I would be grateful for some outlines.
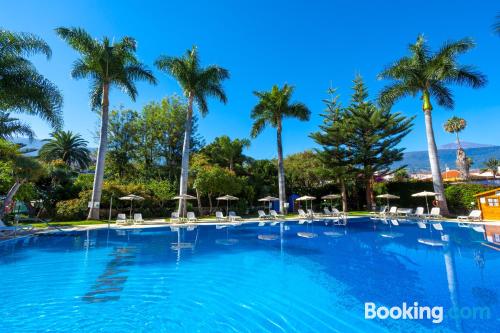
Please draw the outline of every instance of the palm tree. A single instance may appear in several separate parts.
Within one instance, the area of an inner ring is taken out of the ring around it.
[[[264,92],[253,92],[259,99],[258,104],[252,109],[251,117],[254,121],[251,131],[251,136],[255,139],[263,130],[267,124],[277,129],[278,171],[278,181],[280,205],[280,211],[283,215],[285,211],[284,203],[286,202],[284,169],[283,160],[282,135],[282,123],[284,118],[289,117],[297,118],[302,121],[308,121],[310,117],[310,110],[302,103],[297,102],[291,103],[290,101],[295,88],[286,84],[281,89],[275,84],[270,91]]]
[[[225,69],[215,65],[212,65],[205,68],[200,67],[200,63],[197,49],[194,45],[191,50],[187,50],[183,56],[179,57],[160,56],[156,61],[155,64],[159,69],[167,73],[176,79],[180,85],[187,100],[188,106],[186,117],[181,166],[180,188],[179,195],[187,194],[190,149],[193,120],[193,106],[195,102],[202,116],[206,115],[208,111],[207,97],[211,96],[217,98],[224,104],[228,101],[222,85],[222,81],[229,78],[229,72]],[[179,213],[184,214],[186,209],[185,200],[179,200]]]
[[[47,121],[57,130],[62,124],[61,110],[63,99],[61,94],[57,87],[37,71],[35,67],[27,58],[32,55],[41,54],[50,60],[51,54],[51,50],[47,43],[35,35],[26,33],[14,33],[0,28],[0,110],[19,112],[38,116]]]
[[[104,37],[101,41],[94,39],[84,30],[80,28],[67,28],[61,27],[56,29],[56,33],[82,56],[74,62],[71,74],[74,79],[88,78],[92,81],[90,95],[91,107],[95,110],[101,109],[101,117],[100,138],[91,200],[92,204],[87,219],[99,219],[99,204],[101,197],[104,174],[109,112],[109,92],[112,86],[116,86],[125,92],[134,102],[138,92],[134,81],[145,80],[152,84],[156,84],[156,80],[151,71],[136,58],[136,41],[131,37],[125,37],[117,42],[112,42],[108,37]]]
[[[459,137],[459,132],[463,131],[466,128],[467,124],[466,120],[462,118],[454,116],[446,121],[444,125],[444,130],[449,133],[456,133],[457,145],[457,157],[456,161],[457,167],[461,174],[461,178],[467,180],[469,177],[469,164],[464,150],[461,145]]]
[[[496,20],[493,26],[494,32],[498,34],[499,36],[500,34],[500,12],[498,15],[497,13]]]
[[[496,179],[496,176],[500,167],[500,160],[499,160],[495,158],[491,158],[484,163],[484,168],[480,171],[483,172],[491,171],[493,176],[493,179]]]
[[[443,214],[448,214],[447,202],[445,198],[442,177],[439,165],[437,149],[434,136],[431,113],[433,109],[431,102],[431,96],[439,106],[451,109],[455,106],[452,94],[448,86],[450,84],[466,85],[476,89],[486,85],[486,77],[471,66],[458,64],[456,57],[475,47],[473,41],[467,38],[454,42],[445,43],[436,53],[430,51],[422,35],[419,35],[415,44],[409,46],[410,55],[402,58],[387,68],[379,75],[379,79],[388,79],[396,81],[383,89],[379,97],[381,105],[390,106],[402,97],[421,95],[422,107],[424,113],[429,157],[434,186]]]
[[[10,113],[6,112],[0,111],[0,139],[6,140],[11,139],[15,136],[23,135],[29,137],[30,141],[34,138],[35,134],[31,128],[28,124],[23,123],[16,118],[11,118]]]
[[[51,139],[43,140],[46,142],[39,151],[39,156],[42,160],[47,161],[61,160],[70,167],[77,167],[81,169],[87,168],[91,162],[89,149],[87,147],[88,142],[82,138],[80,134],[75,134],[70,131],[59,131],[51,134]]]

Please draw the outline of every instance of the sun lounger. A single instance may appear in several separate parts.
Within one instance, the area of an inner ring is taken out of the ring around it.
[[[274,210],[270,210],[270,213],[272,217],[277,219],[280,218],[284,218],[285,216],[286,215],[279,214]]]
[[[298,213],[300,218],[310,218],[311,216],[305,213],[305,211],[301,209],[298,209]]]
[[[274,218],[270,215],[264,214],[266,213],[262,210],[258,210],[259,219],[269,219]]]
[[[482,219],[482,214],[481,210],[472,210],[468,216],[459,216],[458,215],[457,220],[462,221],[481,221]]]
[[[399,208],[398,207],[396,216],[406,217],[410,216],[412,213],[412,209],[410,208]]]
[[[391,209],[389,210],[386,215],[390,215],[394,216],[397,215],[398,207],[394,206],[393,206],[389,208]]]
[[[143,224],[144,222],[143,218],[141,213],[136,213],[135,212],[134,217],[133,223],[136,224]]]
[[[216,214],[216,219],[218,222],[222,222],[227,221],[227,219],[224,215],[223,212],[219,211],[217,211]]]
[[[428,214],[423,215],[427,218],[432,219],[441,219],[442,217],[440,213],[440,208],[438,207],[434,207],[430,210],[432,211]]]
[[[171,215],[170,221],[173,222],[180,222],[179,213],[177,212],[172,212]]]
[[[235,221],[242,220],[242,218],[240,216],[236,215],[237,214],[233,211],[229,211],[228,216],[231,221]]]
[[[198,221],[196,217],[194,212],[187,212],[187,221],[190,222],[196,222]]]
[[[414,210],[416,211],[412,214],[411,215],[412,217],[419,218],[425,217],[424,210],[424,208],[422,207],[418,207]]]
[[[307,214],[308,212],[309,216],[316,217],[323,217],[323,214],[314,212],[312,209],[307,209]]]
[[[370,215],[373,217],[378,217],[385,216],[387,214],[389,206],[382,206],[380,210],[381,211],[375,212],[377,211],[371,212],[370,211]]]
[[[116,223],[118,225],[124,225],[128,224],[128,221],[126,217],[126,214],[122,213],[117,214]]]

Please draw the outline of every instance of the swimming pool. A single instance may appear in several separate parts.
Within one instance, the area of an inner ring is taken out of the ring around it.
[[[254,223],[224,228],[213,226],[199,226],[191,230],[185,228],[108,229],[48,234],[0,243],[0,258],[1,332],[96,332],[382,332],[387,331],[426,332],[437,328],[444,332],[499,331],[500,253],[479,228],[474,229],[443,222],[441,228],[424,223],[384,221],[362,218],[350,220],[347,226],[333,226],[324,222],[305,223],[289,222],[282,224],[260,226]],[[430,320],[365,319],[365,302],[390,307],[416,301],[421,305],[444,307],[445,315],[443,323],[435,324]],[[475,319],[448,315],[448,310],[454,307],[465,309],[488,308],[489,316]],[[500,234],[499,230],[485,230],[488,235]]]

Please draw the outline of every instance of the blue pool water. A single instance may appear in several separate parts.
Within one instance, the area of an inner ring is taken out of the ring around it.
[[[441,223],[442,228],[402,221],[396,225],[388,221],[364,219],[349,220],[347,227],[327,225],[323,222],[306,223],[288,222],[284,224],[260,226],[256,223],[218,229],[214,226],[199,226],[193,230],[181,228],[178,232],[169,228],[144,228],[140,230],[106,229],[78,232],[55,233],[0,243],[0,332],[379,332],[498,332],[500,307],[500,254],[492,240],[498,241],[499,227],[475,230],[450,223]],[[429,320],[364,319],[364,303],[370,302],[389,307],[416,302],[422,305],[444,307],[445,316],[442,323],[434,324]],[[489,315],[476,313],[475,320],[467,311],[461,319],[448,313],[454,307],[465,309],[488,308]],[[298,231],[315,234],[314,238],[298,237]]]

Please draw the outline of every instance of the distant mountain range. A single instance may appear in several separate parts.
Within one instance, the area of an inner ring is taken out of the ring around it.
[[[430,170],[428,152],[426,151],[416,151],[414,152],[408,152],[404,153],[403,161],[395,163],[393,166],[398,167],[402,165],[407,165],[407,169],[411,172],[428,171]],[[500,146],[493,146],[485,145],[487,146],[476,148],[464,148],[467,156],[473,159],[472,169],[479,169],[484,166],[484,162],[491,158],[495,158],[500,159]],[[438,151],[440,166],[444,170],[447,166],[451,169],[456,169],[456,148],[448,148],[446,149],[439,149]],[[452,145],[444,145],[448,147]]]
[[[465,141],[461,141],[461,144],[462,148],[467,149],[478,148],[495,147],[494,145],[484,144],[474,143]],[[449,149],[454,149],[456,150],[458,145],[457,144],[456,142],[452,142],[454,143],[450,143],[440,146],[439,149],[444,149],[442,150]]]

